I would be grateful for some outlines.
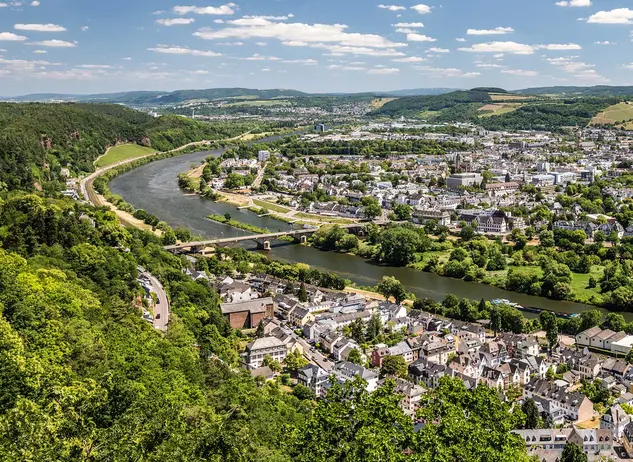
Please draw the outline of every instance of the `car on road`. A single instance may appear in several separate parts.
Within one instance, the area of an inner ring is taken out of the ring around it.
[[[156,320],[160,319],[161,315],[159,312],[157,315],[156,313],[155,319],[158,319]]]

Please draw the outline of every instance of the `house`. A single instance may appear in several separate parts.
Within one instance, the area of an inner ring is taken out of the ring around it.
[[[246,329],[255,328],[265,319],[272,319],[274,316],[274,304],[273,299],[268,297],[235,303],[223,303],[220,305],[222,313],[229,323],[232,328],[239,329]]]
[[[250,300],[257,296],[252,291],[251,285],[237,281],[233,281],[232,283],[219,285],[218,289],[221,299],[228,303],[236,303]]]
[[[321,397],[325,395],[330,375],[323,369],[316,365],[310,364],[299,370],[297,377],[297,382],[307,387],[314,392],[317,397]]]
[[[287,353],[286,345],[282,341],[275,337],[263,337],[247,344],[245,352],[241,354],[243,363],[251,369],[256,369],[262,366],[265,357],[268,356],[272,359],[281,363],[285,360]]]
[[[403,341],[393,346],[388,348],[388,356],[402,356],[407,364],[413,362],[413,353],[411,349],[408,344],[404,341]]]
[[[602,329],[596,326],[588,329],[576,335],[576,344],[580,346],[592,346],[592,339],[602,331]]]
[[[576,367],[580,374],[582,378],[589,379],[593,379],[599,375],[601,370],[601,365],[602,361],[596,355],[592,354],[587,354],[580,359],[577,363]]]
[[[483,363],[489,367],[494,368],[498,366],[503,362],[507,361],[509,357],[506,346],[503,342],[498,342],[494,341],[485,343],[479,351],[479,354]]]
[[[451,375],[451,372],[445,364],[439,364],[429,361],[424,358],[421,358],[408,366],[409,378],[416,384],[423,384],[428,388],[436,388],[439,384],[440,378],[446,375]]]
[[[630,417],[619,404],[615,404],[601,417],[600,424],[600,428],[611,430],[613,439],[619,439],[623,437],[625,428],[631,421]]]
[[[539,379],[526,385],[523,391],[524,398],[533,398],[542,415],[549,415],[556,426],[565,422],[565,421],[580,422],[586,421],[591,419],[593,415],[593,403],[584,395],[578,391],[568,391],[567,387],[560,386],[543,379]]]
[[[352,380],[357,376],[360,377],[367,382],[366,390],[370,392],[377,390],[378,380],[378,373],[370,369],[346,361],[342,361],[334,366],[332,372],[338,379],[343,381]]]
[[[308,308],[303,307],[298,305],[291,309],[288,313],[288,321],[292,324],[301,327],[305,325],[309,322],[314,321],[315,318]]]
[[[414,418],[420,405],[421,398],[424,393],[424,389],[420,386],[399,378],[395,378],[395,386],[394,393],[402,396],[400,403],[400,405],[404,413],[412,418]]]
[[[629,422],[624,429],[622,441],[623,446],[629,458],[633,458],[633,422]]]
[[[595,335],[591,339],[591,346],[596,348],[605,349],[605,342],[616,334],[613,330],[605,329]]]
[[[598,429],[554,428],[549,428],[545,429],[523,430],[513,430],[512,432],[520,436],[525,442],[529,456],[536,456],[537,460],[544,460],[549,461],[560,460],[565,446],[568,442],[581,446],[585,454],[595,454],[612,455],[614,441],[608,430]]]

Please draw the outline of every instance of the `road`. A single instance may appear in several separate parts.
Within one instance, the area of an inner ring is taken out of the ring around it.
[[[147,272],[140,273],[145,276],[150,282],[152,287],[152,292],[156,294],[157,300],[154,311],[154,319],[153,324],[155,328],[166,332],[169,319],[170,311],[170,304],[165,291],[160,281],[151,274]]]
[[[299,336],[291,329],[287,327],[282,327],[285,333],[289,335],[300,344],[303,349],[305,357],[312,363],[317,365],[323,369],[327,372],[331,371],[334,365],[333,363],[317,350],[309,344],[307,343],[305,339]]]

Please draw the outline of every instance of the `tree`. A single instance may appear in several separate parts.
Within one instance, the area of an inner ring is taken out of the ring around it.
[[[455,309],[459,305],[459,301],[458,297],[453,294],[447,294],[443,301],[442,300],[442,304],[446,309],[450,310]]]
[[[296,349],[288,353],[283,363],[284,366],[287,371],[294,374],[300,369],[308,365],[308,362],[298,349]]]
[[[541,325],[546,331],[546,337],[548,341],[550,352],[558,343],[558,335],[559,333],[556,315],[552,312],[543,310],[540,314],[539,317]]]
[[[376,198],[371,197],[362,197],[361,203],[363,206],[363,213],[367,219],[372,220],[382,215],[382,210]]]
[[[580,315],[581,324],[580,329],[582,331],[589,329],[589,328],[597,326],[601,324],[602,317],[602,313],[597,310],[593,309],[591,310],[583,311]]]
[[[582,446],[570,442],[566,442],[560,461],[563,462],[588,462],[588,457],[583,451]]]
[[[369,320],[367,324],[366,337],[367,341],[372,342],[381,333],[382,325],[380,317],[378,314],[374,314]]]
[[[349,352],[348,356],[347,361],[351,362],[351,363],[359,365],[363,365],[363,361],[361,356],[361,352],[358,349],[354,348]]]
[[[614,331],[619,332],[624,330],[626,326],[626,322],[622,314],[616,313],[608,313],[605,318],[601,325],[601,329],[609,329]]]
[[[505,177],[505,181],[506,183],[511,182],[511,177],[509,172],[507,173],[506,173]]]
[[[302,401],[307,400],[314,400],[316,397],[313,391],[309,388],[301,384],[297,384],[293,389],[293,395],[298,399]]]
[[[402,221],[407,221],[411,220],[412,216],[412,209],[409,205],[405,204],[396,204],[394,207],[394,213],[396,216],[397,220]]]
[[[380,372],[380,377],[398,377],[406,379],[408,376],[408,367],[404,357],[397,355],[399,356],[385,356],[382,361]]]
[[[396,279],[396,278],[388,276],[384,276],[380,282],[377,287],[378,292],[384,296],[388,299],[392,297],[395,299],[396,304],[401,303],[407,297],[406,292],[401,282]]]
[[[227,213],[224,214],[224,219],[225,217],[226,222],[230,222],[232,218],[231,214],[227,212]]]
[[[257,338],[262,338],[265,336],[264,325],[263,321],[261,321],[258,325],[256,329],[255,336]]]
[[[305,303],[308,301],[308,297],[305,286],[305,284],[302,280],[299,290],[298,295],[298,300],[303,303]]]
[[[529,398],[524,401],[521,407],[522,411],[525,415],[525,422],[522,428],[529,429],[537,429],[539,426],[539,422],[540,418],[538,408],[534,400]]]
[[[379,257],[384,263],[395,266],[405,266],[414,261],[416,252],[421,249],[422,243],[420,236],[415,230],[409,227],[392,225],[381,233],[378,239],[380,246],[380,252]]]
[[[476,233],[473,227],[469,225],[465,225],[460,231],[460,238],[465,242],[472,240]]]
[[[496,336],[497,334],[501,329],[501,317],[498,309],[495,305],[491,310],[490,317],[490,327],[493,332],[494,332]]]
[[[262,362],[262,366],[267,367],[268,367],[274,372],[279,372],[282,370],[282,366],[277,360],[273,359],[270,355],[266,355],[263,360]]]
[[[633,348],[631,349],[630,349],[626,356],[626,360],[629,364],[633,364]]]

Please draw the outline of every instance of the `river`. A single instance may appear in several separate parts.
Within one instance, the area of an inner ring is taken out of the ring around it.
[[[125,173],[112,180],[109,185],[111,191],[122,196],[124,200],[137,208],[141,208],[159,217],[173,227],[188,227],[193,233],[209,238],[238,236],[252,233],[211,221],[205,217],[210,214],[221,214],[230,213],[236,220],[272,230],[286,230],[290,225],[268,217],[260,217],[247,210],[240,210],[232,205],[203,199],[196,195],[185,194],[178,188],[177,175],[199,164],[210,155],[222,155],[223,149],[189,154],[152,162]],[[362,286],[374,286],[385,276],[393,276],[402,282],[406,289],[417,296],[441,300],[450,292],[460,298],[491,300],[497,298],[507,299],[525,306],[532,306],[559,312],[578,313],[595,307],[579,303],[553,300],[511,292],[483,284],[466,282],[406,268],[385,267],[355,256],[326,252],[306,246],[287,243],[283,241],[272,247],[271,257],[283,261],[304,263],[321,270],[333,272]],[[244,246],[254,251],[256,244],[248,241]],[[633,320],[633,313],[622,313],[628,321]],[[530,313],[525,313],[526,317],[531,317]]]

